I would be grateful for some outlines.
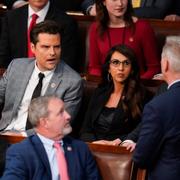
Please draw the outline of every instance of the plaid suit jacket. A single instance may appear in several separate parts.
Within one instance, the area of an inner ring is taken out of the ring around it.
[[[4,107],[2,112],[2,116],[0,122],[0,130],[4,129],[11,123],[12,119],[16,116],[23,97],[28,83],[35,66],[35,60],[30,60],[26,58],[19,58],[21,59],[16,59],[11,62],[3,76],[0,80],[0,104],[4,103]],[[79,108],[82,95],[82,80],[80,76],[72,69],[66,64],[62,61],[60,61],[55,70],[53,76],[50,81],[47,89],[44,95],[56,95],[64,101],[66,109],[70,114],[73,120]]]

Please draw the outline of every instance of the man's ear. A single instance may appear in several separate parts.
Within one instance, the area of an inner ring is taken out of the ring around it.
[[[165,63],[164,67],[165,65],[164,69],[166,73],[169,69],[169,61],[167,60],[166,59],[164,63]]]
[[[162,59],[161,62],[161,69],[162,73],[166,73],[169,69],[169,63],[167,59]]]
[[[35,53],[35,46],[31,41],[30,45],[32,52]]]
[[[47,118],[42,118],[44,117],[40,118],[39,123],[40,126],[43,127],[47,128],[48,123],[47,122]]]

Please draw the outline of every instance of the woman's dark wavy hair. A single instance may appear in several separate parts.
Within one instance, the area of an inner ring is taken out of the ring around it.
[[[109,80],[108,76],[110,75],[108,71],[109,71],[110,61],[112,56],[114,52],[118,52],[120,53],[129,59],[131,63],[131,72],[128,77],[124,82],[124,87],[122,95],[122,106],[124,110],[127,114],[129,116],[130,114],[132,118],[135,119],[141,116],[142,110],[142,104],[144,97],[144,88],[141,83],[140,81],[140,77],[139,68],[136,56],[134,52],[131,48],[126,45],[116,45],[110,49],[106,57],[105,62],[102,68],[102,81],[100,85],[104,87],[105,86],[109,88],[114,88],[112,77]]]
[[[101,37],[103,34],[106,30],[108,26],[109,20],[109,15],[107,10],[103,3],[105,1],[103,0],[95,0],[96,4],[96,13],[97,11],[96,19],[98,23],[98,25],[97,30]],[[126,24],[126,26],[129,26],[132,30],[133,31],[134,29],[134,25],[132,17],[133,13],[133,9],[132,7],[131,0],[128,0],[127,9],[124,15],[124,20]]]

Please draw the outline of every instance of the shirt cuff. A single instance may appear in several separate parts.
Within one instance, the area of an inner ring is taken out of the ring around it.
[[[121,145],[125,143],[134,143],[134,141],[130,140],[124,140],[121,144]]]

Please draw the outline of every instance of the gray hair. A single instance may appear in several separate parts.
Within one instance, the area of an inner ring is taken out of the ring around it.
[[[35,127],[39,124],[40,117],[41,118],[49,117],[47,116],[49,115],[48,106],[50,101],[55,98],[59,98],[55,96],[40,96],[40,97],[33,99],[30,104],[28,110],[28,116],[29,120],[34,128]]]
[[[168,61],[172,70],[175,72],[176,72],[180,73],[180,36],[169,36],[166,38],[166,42],[163,48],[162,53],[162,59],[166,58]]]

